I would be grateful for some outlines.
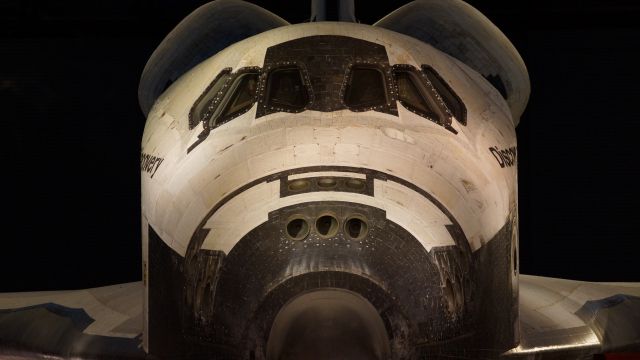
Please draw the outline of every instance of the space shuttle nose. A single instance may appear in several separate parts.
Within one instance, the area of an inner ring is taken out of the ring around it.
[[[267,359],[364,359],[411,358],[420,344],[435,344],[463,336],[470,331],[470,255],[462,229],[427,199],[413,199],[413,206],[431,219],[429,224],[418,224],[397,216],[403,212],[379,203],[384,193],[401,188],[393,176],[371,172],[356,174],[352,168],[348,171],[289,173],[263,184],[265,191],[252,194],[254,200],[257,193],[274,194],[274,202],[263,220],[254,225],[245,220],[237,226],[251,226],[228,251],[217,251],[233,233],[221,226],[238,219],[227,219],[226,208],[234,211],[228,215],[238,217],[237,206],[232,200],[203,223],[200,240],[193,248],[199,250],[186,257],[187,293],[187,322],[197,323],[193,335],[225,340],[251,358],[251,353],[268,354]],[[428,247],[428,240],[441,246]]]
[[[469,356],[467,338],[508,350],[517,344],[517,268],[511,260],[517,249],[517,201],[514,117],[519,116],[529,92],[526,69],[506,38],[492,39],[498,30],[461,1],[416,1],[369,27],[353,22],[353,1],[313,1],[312,23],[292,26],[254,6],[237,0],[214,1],[176,28],[153,55],[140,83],[141,107],[152,107],[143,139],[143,269],[148,273],[146,341],[150,354],[212,354],[231,359],[408,359]],[[506,100],[481,75],[497,73],[505,86]],[[421,19],[435,20],[415,28]],[[461,353],[442,352],[462,348]]]

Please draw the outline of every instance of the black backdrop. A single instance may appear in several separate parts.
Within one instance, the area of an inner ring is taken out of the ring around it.
[[[137,0],[133,1],[96,0],[77,3],[9,0],[0,3],[0,109],[2,174],[0,272],[0,291],[84,288],[140,279],[140,223],[139,146],[145,120],[137,104],[137,82],[149,54],[174,25],[204,1]],[[638,258],[638,180],[637,142],[640,125],[637,65],[640,61],[640,3],[633,1],[516,1],[477,0],[468,1],[495,22],[520,50],[531,75],[532,97],[518,129],[521,263],[523,273],[596,281],[640,281]],[[303,22],[309,15],[309,1],[264,1],[255,2],[292,22]],[[370,24],[407,1],[379,2],[356,0],[356,16],[364,23]]]

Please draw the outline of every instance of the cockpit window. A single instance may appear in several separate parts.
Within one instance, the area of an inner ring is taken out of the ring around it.
[[[453,115],[457,121],[463,125],[467,125],[466,113],[467,113],[465,105],[459,97],[444,79],[442,79],[438,73],[431,67],[427,65],[422,65],[422,69],[425,74],[435,89],[441,97],[448,109]]]
[[[245,113],[250,110],[257,99],[257,91],[260,68],[256,67],[248,67],[240,69],[238,72],[232,74],[230,68],[224,69],[209,86],[192,107],[189,116],[189,125],[191,130],[202,120],[204,130],[198,135],[198,140],[192,144],[187,149],[187,153],[189,153],[205,140],[213,129]]]
[[[362,110],[367,110],[374,107],[385,105],[387,102],[386,90],[383,73],[378,68],[367,66],[353,65],[349,74],[344,93],[344,102],[346,106],[355,111]]]
[[[398,100],[407,109],[442,126],[455,134],[458,132],[451,126],[452,118],[451,114],[439,96],[434,86],[425,74],[419,72],[415,67],[405,64],[398,64],[393,66],[398,93]]]
[[[430,105],[426,95],[426,90],[417,77],[413,72],[406,70],[396,70],[395,73],[396,82],[398,87],[398,97],[401,103],[410,110],[416,112],[423,117],[427,117],[438,122],[438,116],[436,111],[433,106]]]
[[[208,120],[211,116],[221,101],[223,96],[222,89],[229,79],[231,75],[231,68],[226,68],[219,74],[216,77],[196,102],[191,110],[189,118],[189,124],[190,128],[195,127],[199,122]]]
[[[221,125],[249,110],[252,106],[256,99],[256,93],[259,73],[256,71],[238,74],[231,84],[229,91],[223,100],[221,106],[221,110],[214,113],[210,123],[211,128]]]
[[[267,82],[267,105],[271,110],[298,112],[304,109],[309,102],[309,95],[306,87],[304,83],[301,71],[298,67],[287,67],[283,68],[276,68],[270,72]]]

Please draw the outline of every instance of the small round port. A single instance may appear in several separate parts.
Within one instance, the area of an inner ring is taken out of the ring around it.
[[[365,181],[361,179],[350,179],[345,182],[346,187],[352,190],[359,191],[364,190],[364,189],[366,185]]]
[[[368,231],[368,225],[364,218],[360,217],[350,217],[345,223],[345,232],[350,238],[358,240],[364,238]]]
[[[319,217],[316,221],[316,229],[319,234],[324,237],[331,237],[336,235],[338,230],[338,220],[334,216],[330,215],[324,215]]]
[[[308,188],[310,184],[308,180],[300,179],[296,180],[294,180],[289,182],[288,187],[289,191],[295,192],[302,191]]]
[[[305,219],[298,217],[299,218],[294,218],[289,221],[286,227],[287,233],[292,240],[302,240],[306,238],[309,232],[309,224]]]
[[[332,178],[319,178],[317,182],[318,187],[322,189],[327,189],[335,187],[337,184],[337,183],[336,179]]]

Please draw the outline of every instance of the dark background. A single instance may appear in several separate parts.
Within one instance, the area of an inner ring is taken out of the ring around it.
[[[0,291],[11,291],[82,288],[138,280],[141,272],[139,154],[144,118],[137,104],[137,85],[143,66],[156,45],[180,20],[204,1],[135,0],[131,1],[96,0],[79,3],[20,1],[0,1],[0,108],[2,177],[2,217],[0,257]],[[637,71],[640,60],[640,1],[488,1],[468,1],[495,22],[518,48],[528,67],[532,86],[531,100],[517,130],[519,145],[520,248],[522,273],[596,281],[640,281],[640,267],[638,259],[638,167],[637,155],[640,94]],[[309,16],[310,1],[255,1],[291,22],[304,22]],[[379,2],[356,0],[356,17],[369,25],[407,1]]]

